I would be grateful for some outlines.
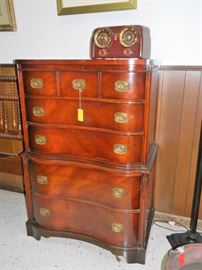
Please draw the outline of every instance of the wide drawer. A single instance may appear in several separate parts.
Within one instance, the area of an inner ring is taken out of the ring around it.
[[[33,200],[34,218],[38,224],[48,229],[53,230],[66,231],[80,234],[98,239],[107,243],[124,247],[132,247],[137,243],[138,233],[139,214],[134,211],[124,211],[107,208],[81,202],[68,200],[56,199],[51,199],[41,196],[37,196],[33,194]]]
[[[57,95],[57,91],[56,74],[54,71],[25,71],[23,72],[24,82],[24,92],[30,95],[45,96],[55,96]]]
[[[140,199],[141,175],[133,176],[125,176],[99,169],[82,167],[68,164],[64,166],[63,165],[47,164],[47,161],[44,165],[40,160],[36,162],[29,160],[29,169],[31,181],[31,187],[33,192],[45,195],[51,198],[61,198],[81,200],[87,201],[112,207],[112,208],[127,209],[138,209],[140,205]]]
[[[84,117],[83,122],[78,121],[77,111],[79,107],[79,100],[67,100],[57,99],[53,100],[49,99],[27,99],[26,102],[27,120],[31,122],[40,123],[50,124],[73,125],[77,125],[91,127],[103,128],[124,131],[132,131],[134,132],[143,131],[144,111],[144,103],[133,103],[129,102],[119,103],[97,102],[89,101],[82,101],[81,105],[84,113]]]
[[[56,128],[46,127],[29,126],[28,130],[29,132],[29,143],[31,151],[36,151],[40,153],[64,155],[68,155],[70,157],[79,157],[80,159],[85,158],[90,160],[94,160],[102,162],[108,162],[124,164],[129,164],[140,163],[142,158],[143,139],[143,135],[123,135],[106,132],[97,131],[96,129],[88,130],[90,129],[74,128]]]
[[[104,98],[117,99],[135,99],[140,100],[145,99],[145,91],[146,77],[146,73],[144,72],[136,72],[138,73],[130,72],[125,73],[123,72],[103,72],[102,74],[101,81],[102,97]]]

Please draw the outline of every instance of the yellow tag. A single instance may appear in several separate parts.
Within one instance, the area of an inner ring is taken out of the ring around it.
[[[78,112],[78,121],[83,122],[84,120],[84,118],[83,109],[79,108],[77,112]]]

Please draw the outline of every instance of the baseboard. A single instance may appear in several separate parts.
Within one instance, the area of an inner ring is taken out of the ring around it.
[[[182,216],[174,215],[167,213],[155,211],[154,220],[167,221],[174,221],[187,227],[190,228],[190,218]],[[198,223],[197,230],[202,231],[202,220],[198,220]]]

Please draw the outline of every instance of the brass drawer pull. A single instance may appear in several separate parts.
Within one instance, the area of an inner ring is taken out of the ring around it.
[[[35,89],[39,89],[43,88],[43,80],[39,78],[34,78],[32,79],[31,79],[30,83],[31,87]]]
[[[127,146],[124,144],[115,144],[114,147],[114,153],[119,154],[126,154],[127,152]]]
[[[47,208],[40,208],[40,215],[44,217],[48,217],[50,214],[50,210]]]
[[[118,112],[114,114],[114,121],[118,123],[127,123],[128,121],[128,114],[123,112]]]
[[[37,175],[37,182],[41,185],[47,185],[48,183],[48,177],[47,176]]]
[[[117,223],[113,223],[112,226],[112,231],[116,233],[122,233],[124,230],[124,225],[122,224]]]
[[[42,107],[35,106],[37,107],[33,107],[32,111],[33,115],[38,117],[43,116],[44,116],[45,112],[45,109]]]
[[[40,135],[36,135],[35,138],[35,142],[40,145],[45,145],[47,143],[47,139],[46,136]]]
[[[86,88],[86,83],[85,79],[75,79],[72,81],[72,85],[73,89],[77,90],[82,91]]]
[[[115,91],[123,93],[121,92],[127,92],[129,90],[130,86],[129,82],[127,81],[121,80],[119,80],[115,82]]]
[[[124,197],[126,192],[125,189],[116,187],[112,189],[112,195],[117,198],[123,198]]]

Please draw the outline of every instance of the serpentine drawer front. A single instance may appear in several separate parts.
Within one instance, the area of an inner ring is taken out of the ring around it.
[[[109,244],[124,247],[133,247],[137,243],[138,225],[138,213],[135,211],[119,210],[107,207],[87,203],[77,200],[51,199],[41,196],[33,195],[34,214],[38,224],[51,230],[69,231],[74,233],[83,234],[98,240],[109,243]]]
[[[77,125],[85,127],[96,127],[96,128],[130,132],[143,132],[144,126],[144,102],[133,102],[135,101],[127,102],[127,101],[116,103],[118,102],[111,102],[107,101],[103,102],[90,101],[82,100],[82,108],[84,112],[84,122],[78,122],[77,116],[78,100],[51,99],[30,99],[30,98],[26,100],[27,121],[35,123],[45,124],[68,125]]]
[[[28,211],[27,234],[39,240],[41,236],[56,236],[69,237],[91,242],[107,249],[116,255],[123,255],[128,263],[145,263],[145,253],[154,211],[153,206],[153,164],[156,156],[157,148],[154,138],[155,124],[157,73],[158,68],[152,61],[136,59],[123,60],[119,59],[113,60],[16,60],[18,76],[25,148],[23,155],[23,165],[25,180],[27,213]]]
[[[125,209],[139,209],[140,205],[141,174],[136,174],[135,176],[121,175],[100,169],[83,167],[82,165],[64,164],[62,165],[55,162],[51,163],[50,161],[47,163],[39,159],[34,162],[30,160],[29,163],[29,171],[31,178],[31,187],[33,192],[39,194],[47,196],[50,198],[55,197],[55,198],[74,199],[92,202],[114,208]]]
[[[143,136],[139,135],[126,135],[103,132],[102,131],[71,128],[54,128],[33,126],[29,126],[30,149],[37,152],[50,154],[69,155],[73,157],[83,157],[94,160],[100,159],[104,162],[123,163],[129,163],[141,162],[142,144]]]

